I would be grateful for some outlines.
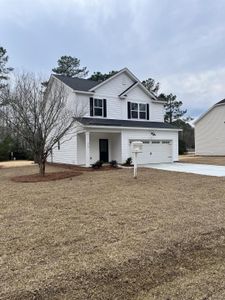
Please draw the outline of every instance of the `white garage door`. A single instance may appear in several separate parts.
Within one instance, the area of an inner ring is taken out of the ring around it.
[[[143,152],[138,154],[138,164],[158,163],[161,163],[172,162],[172,142],[168,140],[151,140],[147,141],[143,141]]]

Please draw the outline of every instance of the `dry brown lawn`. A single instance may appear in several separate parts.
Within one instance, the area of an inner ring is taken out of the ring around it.
[[[179,156],[179,161],[183,163],[184,162],[188,163],[205,164],[216,165],[225,166],[225,156],[215,157],[217,156],[203,156],[185,155],[181,155],[183,156]]]
[[[35,171],[35,166],[0,169],[0,243],[0,299],[104,299],[166,300],[170,299],[219,300],[225,299],[225,179],[221,178],[147,169],[140,170],[138,180],[132,179],[132,170],[93,172],[85,172],[79,176],[54,182],[20,183],[9,181],[12,176],[29,174]],[[50,172],[57,171],[55,167],[48,167]]]
[[[10,168],[14,167],[12,168],[16,167],[29,166],[34,165],[34,162],[33,161],[23,160],[19,160],[17,161],[10,161],[0,162],[0,168]]]

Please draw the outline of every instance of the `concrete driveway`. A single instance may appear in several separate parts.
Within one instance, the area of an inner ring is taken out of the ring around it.
[[[160,164],[150,164],[144,165],[144,167],[169,171],[183,172],[187,173],[191,173],[209,176],[212,176],[225,177],[225,166],[219,166],[203,164],[180,163],[162,163]]]

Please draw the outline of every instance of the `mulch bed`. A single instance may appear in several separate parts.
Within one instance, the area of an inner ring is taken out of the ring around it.
[[[26,175],[11,177],[11,180],[15,182],[29,183],[36,182],[40,182],[55,181],[57,180],[69,178],[81,175],[84,172],[103,171],[118,170],[123,169],[118,167],[116,168],[111,167],[110,165],[104,166],[98,169],[99,168],[89,168],[73,165],[62,164],[56,163],[48,163],[49,166],[61,167],[64,168],[69,169],[69,171],[46,173],[44,177],[38,174],[34,174]]]
[[[76,165],[65,164],[57,163],[48,163],[49,166],[53,166],[60,167],[73,170],[76,171],[86,172],[101,171],[118,170],[123,169],[119,167],[116,168],[112,167],[109,165],[102,166],[101,168],[96,168],[88,167],[90,168],[78,166]]]
[[[81,175],[82,173],[83,172],[68,171],[64,171],[62,172],[46,173],[45,176],[42,176],[38,174],[25,175],[21,176],[12,177],[11,180],[15,182],[21,182],[25,183],[40,182],[52,181],[69,178]]]

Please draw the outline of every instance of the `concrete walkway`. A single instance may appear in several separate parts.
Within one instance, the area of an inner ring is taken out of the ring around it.
[[[191,173],[209,176],[212,176],[225,177],[225,166],[219,166],[203,164],[180,163],[162,163],[160,164],[152,164],[144,165],[144,167],[169,171],[183,172],[187,173]]]

